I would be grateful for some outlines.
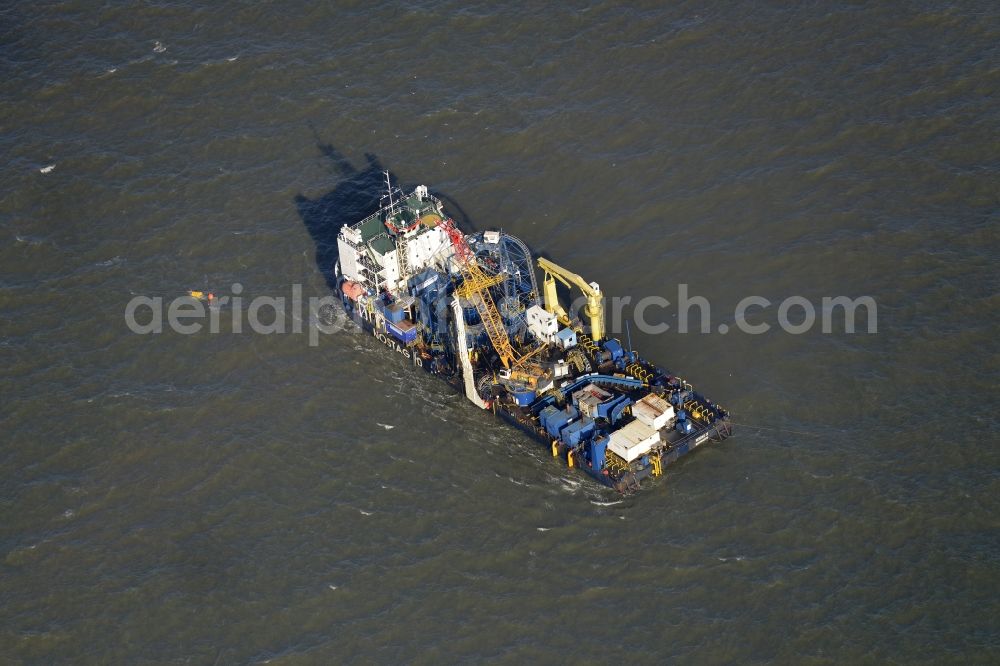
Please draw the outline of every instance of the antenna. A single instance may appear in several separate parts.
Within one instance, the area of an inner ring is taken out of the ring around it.
[[[632,356],[632,347],[631,343],[630,334],[629,320],[625,320],[628,349],[630,357]]]
[[[393,197],[393,189],[391,185],[390,175],[388,170],[382,172],[384,173],[387,190],[388,202],[388,218],[391,219],[397,212],[396,207],[396,203]]]

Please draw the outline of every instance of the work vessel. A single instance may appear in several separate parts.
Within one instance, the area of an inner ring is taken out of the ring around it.
[[[664,467],[704,443],[723,440],[733,434],[728,411],[699,393],[685,380],[643,358],[626,342],[606,335],[603,296],[599,285],[543,257],[536,258],[521,240],[499,229],[466,234],[446,211],[443,202],[422,185],[405,194],[385,172],[385,192],[377,210],[362,220],[345,224],[338,233],[338,258],[333,268],[336,288],[347,313],[362,327],[406,362],[444,379],[479,408],[486,409],[540,441],[558,460],[625,494],[636,491],[644,479],[661,475]],[[582,293],[584,303],[579,314],[560,303],[560,286]],[[462,433],[472,441],[476,434]]]

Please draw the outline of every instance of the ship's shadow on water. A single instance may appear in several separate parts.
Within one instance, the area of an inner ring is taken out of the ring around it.
[[[318,198],[311,199],[301,194],[296,195],[295,202],[299,214],[314,242],[317,267],[331,288],[335,288],[334,266],[338,256],[337,238],[340,227],[345,223],[355,223],[376,209],[383,188],[384,168],[375,155],[365,154],[367,164],[359,170],[332,145],[320,143],[316,146],[332,162],[335,174],[339,181],[333,190]]]
[[[360,169],[331,144],[317,142],[317,149],[331,161],[337,183],[333,190],[314,200],[300,193],[294,199],[297,210],[315,245],[315,257],[317,266],[331,289],[335,287],[334,266],[338,257],[337,235],[341,226],[358,222],[376,210],[381,196],[385,193],[385,167],[375,154],[365,153],[366,164]],[[467,217],[459,205],[449,197],[439,192],[435,192],[463,228],[471,230]],[[401,186],[404,192],[413,188],[399,183],[394,178],[393,183]]]

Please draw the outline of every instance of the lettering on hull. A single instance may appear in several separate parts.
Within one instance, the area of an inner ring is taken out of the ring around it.
[[[412,360],[414,365],[418,367],[423,367],[423,362],[421,358],[418,354],[413,353],[407,348],[403,346],[393,338],[373,328],[372,331],[374,337],[391,349],[402,355],[404,358]]]

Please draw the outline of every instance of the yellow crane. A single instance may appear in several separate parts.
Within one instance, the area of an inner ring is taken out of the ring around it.
[[[490,340],[504,367],[524,378],[534,377],[535,382],[542,373],[540,369],[527,361],[545,347],[541,346],[522,355],[517,354],[511,343],[502,318],[490,294],[490,288],[502,282],[504,276],[487,273],[479,264],[467,243],[464,236],[450,218],[440,224],[451,240],[455,253],[455,259],[463,277],[463,282],[456,291],[458,296],[471,300],[476,307]]]
[[[556,315],[560,322],[568,326],[570,322],[569,316],[563,307],[559,304],[556,288],[556,279],[571,288],[575,286],[581,290],[587,298],[587,304],[584,311],[590,321],[590,336],[594,342],[599,342],[603,339],[605,334],[604,307],[602,294],[597,283],[589,283],[580,276],[540,256],[537,261],[540,268],[544,271],[543,292],[545,309],[549,312]]]

